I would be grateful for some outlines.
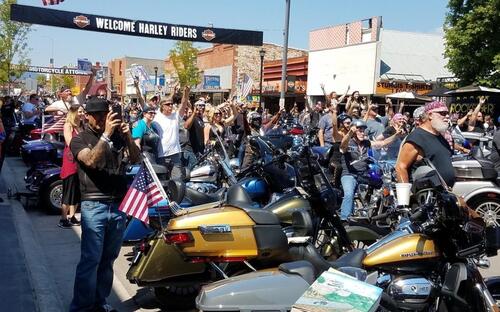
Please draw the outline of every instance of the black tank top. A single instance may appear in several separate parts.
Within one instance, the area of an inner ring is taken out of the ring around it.
[[[451,160],[453,153],[447,140],[441,135],[435,135],[421,128],[415,128],[408,136],[405,142],[411,142],[420,148],[424,154],[423,156],[431,161],[437,170],[449,187],[453,186],[455,182],[455,174]]]

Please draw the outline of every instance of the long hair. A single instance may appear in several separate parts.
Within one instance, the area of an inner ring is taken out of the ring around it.
[[[72,127],[77,129],[80,128],[81,123],[78,111],[79,106],[71,106],[66,116],[66,123],[69,123]]]

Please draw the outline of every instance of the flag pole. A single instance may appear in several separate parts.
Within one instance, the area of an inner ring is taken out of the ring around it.
[[[151,176],[159,189],[161,194],[167,201],[169,205],[172,212],[177,216],[178,216],[182,215],[186,213],[186,211],[184,211],[174,202],[170,200],[165,191],[162,185],[147,156],[143,153],[143,161],[149,171]],[[161,225],[161,213],[159,213],[160,223]]]

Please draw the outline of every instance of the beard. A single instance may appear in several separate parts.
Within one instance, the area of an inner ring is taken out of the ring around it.
[[[448,128],[449,124],[445,122],[438,119],[432,119],[431,122],[432,129],[433,128],[440,133],[445,132]]]

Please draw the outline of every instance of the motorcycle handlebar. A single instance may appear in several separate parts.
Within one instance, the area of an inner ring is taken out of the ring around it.
[[[419,210],[409,216],[410,221],[414,222],[415,221],[419,221],[422,217],[424,214],[423,210]]]

